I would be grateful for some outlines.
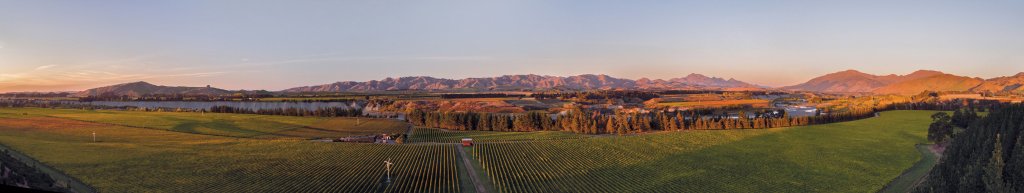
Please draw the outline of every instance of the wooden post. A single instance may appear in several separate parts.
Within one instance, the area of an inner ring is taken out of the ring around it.
[[[386,160],[385,162],[387,173],[387,181],[385,182],[389,183],[391,182],[390,173],[390,166],[394,164],[391,161],[390,163],[390,158],[387,162]]]

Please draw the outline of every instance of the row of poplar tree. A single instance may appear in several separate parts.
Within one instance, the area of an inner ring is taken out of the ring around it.
[[[618,134],[639,133],[651,131],[740,129],[758,129],[828,123],[860,119],[874,116],[874,109],[852,109],[839,113],[831,113],[815,116],[790,117],[783,111],[757,111],[750,114],[742,112],[737,116],[708,114],[702,111],[671,111],[631,112],[617,111],[613,113],[604,113],[579,109],[572,109],[565,112],[553,115],[542,111],[533,111],[525,113],[493,113],[471,112],[430,112],[415,110],[407,115],[408,122],[417,126],[457,130],[500,131],[570,131],[578,133],[595,134]]]
[[[314,109],[290,108],[251,109],[249,108],[240,108],[228,106],[212,106],[209,112],[218,113],[252,114],[269,115],[294,116],[328,117],[352,117],[363,116],[363,108],[356,108],[326,107]]]

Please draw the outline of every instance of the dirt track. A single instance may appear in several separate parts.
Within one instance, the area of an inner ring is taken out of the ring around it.
[[[476,170],[471,163],[472,163],[467,156],[468,156],[465,152],[465,150],[461,147],[457,147],[458,151],[462,158],[463,162],[464,165],[472,182],[473,182],[475,189],[476,187],[476,192],[481,193],[486,193],[487,191],[485,187],[477,174],[478,174]]]

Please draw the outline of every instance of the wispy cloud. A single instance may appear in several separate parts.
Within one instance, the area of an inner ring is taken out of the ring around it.
[[[151,61],[158,54],[147,54],[138,56],[74,64],[61,64],[43,65],[20,72],[6,72],[0,73],[0,92],[19,91],[79,90],[102,85],[144,80],[149,81],[171,80],[214,77],[220,75],[238,72],[237,70],[218,70],[213,68],[179,69],[166,68],[158,69],[153,69],[149,66],[140,64]]]
[[[413,57],[409,59],[418,60],[425,60],[446,61],[479,61],[492,60],[493,58],[485,56],[430,56],[426,57]]]
[[[233,65],[225,65],[220,67],[229,68],[244,67],[267,66],[310,63],[338,63],[358,61],[360,62],[369,61],[406,61],[410,62],[433,61],[482,61],[493,60],[494,58],[487,56],[334,56],[327,54],[317,55],[315,57],[308,57],[291,59],[251,62],[247,59],[241,63]]]
[[[3,82],[11,80],[16,79],[23,77],[23,75],[21,74],[17,74],[3,73],[5,74],[0,74],[0,82]]]
[[[44,66],[40,66],[34,69],[36,70],[36,71],[48,69],[54,67],[58,65],[42,65]]]
[[[136,64],[151,60],[158,57],[163,56],[163,54],[159,53],[151,53],[149,54],[145,54],[127,57],[119,58],[113,58],[102,60],[93,61],[82,64],[81,66],[99,67],[114,66],[118,66],[128,64]]]
[[[88,87],[136,81],[153,81],[192,82],[234,73],[263,71],[271,69],[267,66],[295,66],[317,64],[342,64],[407,63],[412,64],[453,62],[458,63],[490,61],[495,59],[489,56],[457,55],[433,55],[375,56],[354,56],[343,54],[322,54],[272,60],[238,59],[230,63],[212,64],[169,65],[163,60],[155,60],[166,55],[156,54],[147,54],[135,56],[94,61],[83,63],[67,63],[43,65],[28,69],[22,72],[8,72],[0,73],[0,91],[10,91],[15,88],[20,89],[27,89],[36,88],[43,89],[80,90]]]

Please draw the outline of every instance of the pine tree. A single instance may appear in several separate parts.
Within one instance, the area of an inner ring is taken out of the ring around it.
[[[1006,164],[1006,171],[1010,171],[1009,175],[1004,177],[1011,184],[1007,184],[1012,191],[1013,192],[1024,192],[1024,124],[1021,124],[1019,129],[1018,138],[1012,153],[1011,158]]]
[[[983,178],[986,189],[990,192],[996,192],[1000,193],[1009,192],[1005,185],[1005,182],[1003,178],[1003,173],[1005,164],[1003,160],[1002,147],[1001,139],[999,133],[996,136],[993,152],[989,162],[984,169],[984,174]]]

